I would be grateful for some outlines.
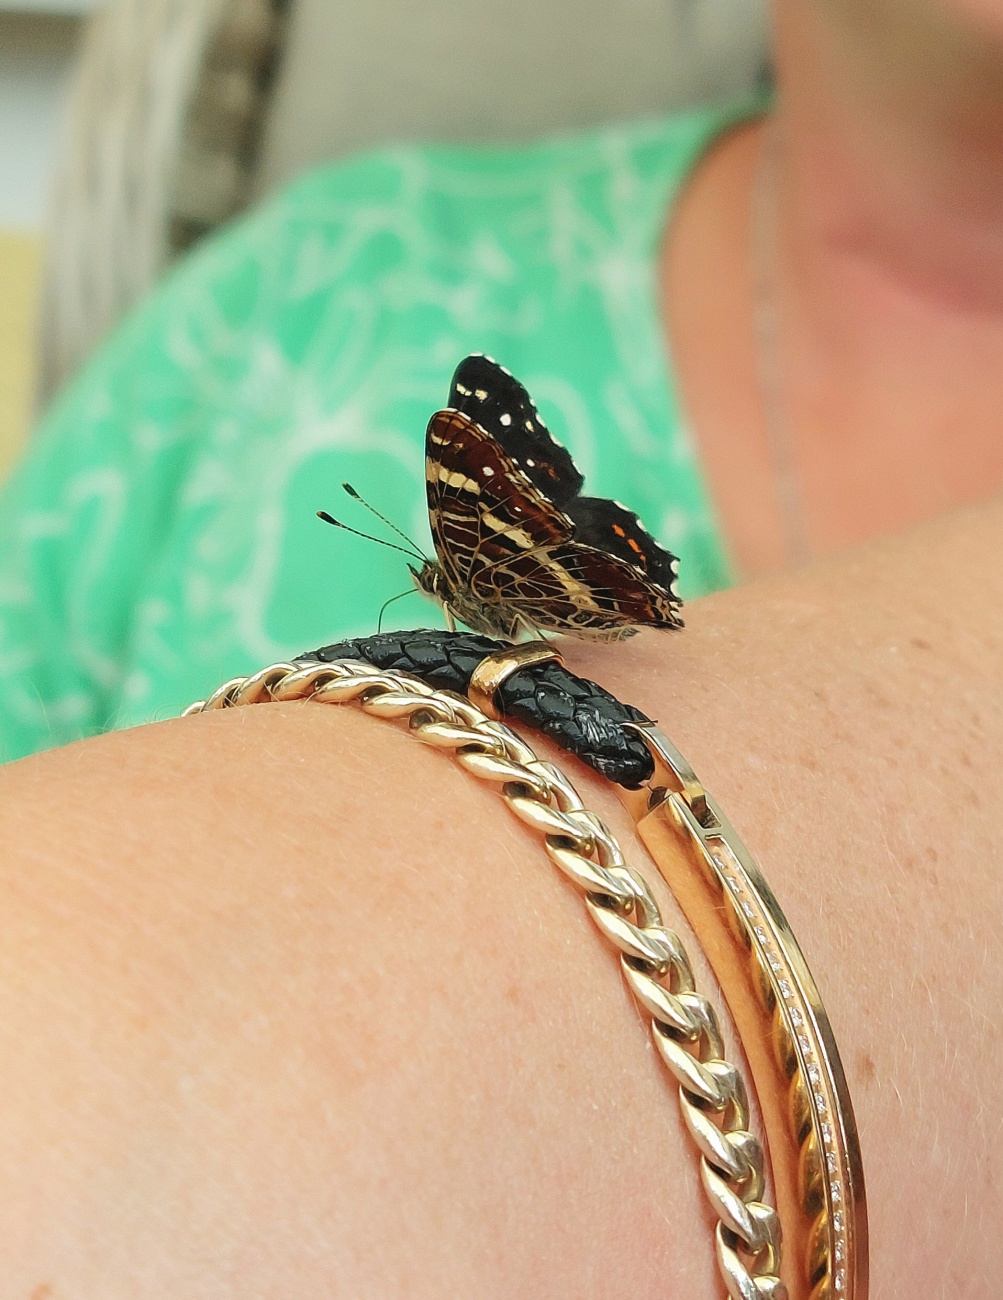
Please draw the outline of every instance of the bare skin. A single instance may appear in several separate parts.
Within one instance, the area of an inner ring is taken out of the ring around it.
[[[213,1297],[611,1297],[717,1299],[708,1219],[674,1101],[610,955],[590,928],[581,903],[494,795],[393,727],[344,711],[303,704],[158,724],[26,760],[0,773],[4,906],[0,910],[0,1057],[5,1061],[0,1149],[1,1299],[150,1300]],[[875,1297],[986,1300],[998,1295],[998,1234],[1003,1198],[994,1155],[1003,1097],[1003,822],[1003,572],[1003,505],[939,523],[920,535],[694,604],[686,635],[647,635],[611,650],[570,648],[570,661],[662,719],[762,859],[814,965],[838,1033],[856,1102],[870,1187]],[[575,769],[586,798],[631,839],[609,788]]]
[[[811,547],[818,554],[911,526],[956,507],[988,499],[1003,487],[1001,364],[1003,349],[1003,23],[995,7],[972,0],[885,0],[880,4],[815,2],[777,5],[778,102],[773,126],[780,139],[775,195],[773,300],[780,319],[779,347],[766,364],[784,406],[785,425],[800,479]],[[764,126],[759,122],[727,137],[703,159],[672,221],[663,256],[663,283],[673,359],[715,499],[741,571],[751,575],[789,563],[778,508],[755,351],[750,209]]]
[[[140,1300],[560,1297],[707,1300],[720,1296],[694,1158],[642,1024],[576,898],[493,796],[393,727],[309,704],[169,723],[94,740],[1,771],[0,1029],[5,1121],[0,1126],[0,1300]],[[1003,565],[1003,504],[945,517],[921,532],[694,604],[686,635],[568,653],[569,661],[661,719],[747,837],[793,921],[826,996],[854,1094],[869,1179],[875,1300],[996,1300],[1003,1191],[994,1159],[1003,1104]],[[815,550],[824,553],[995,493],[1003,471],[998,425],[1003,269],[999,155],[1003,21],[988,0],[782,5],[779,42],[785,148],[778,192],[779,299],[786,324],[783,377]],[[670,324],[682,385],[735,552],[748,574],[784,564],[752,358],[747,211],[758,144],[754,127],[726,139],[699,170],[665,244]],[[608,788],[577,771],[582,791],[645,863]]]

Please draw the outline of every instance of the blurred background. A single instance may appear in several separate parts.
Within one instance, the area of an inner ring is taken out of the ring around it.
[[[364,0],[0,0],[0,475],[6,473],[40,408],[177,256],[260,197],[306,168],[360,149],[397,140],[514,141],[746,94],[764,75],[767,42],[764,0]]]
[[[37,371],[37,326],[44,237],[56,150],[68,87],[89,0],[59,0],[47,5],[38,0],[13,0],[0,6],[0,473],[5,471],[31,419]]]

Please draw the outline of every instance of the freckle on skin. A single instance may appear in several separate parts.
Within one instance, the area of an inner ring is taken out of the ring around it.
[[[914,637],[911,641],[912,646],[917,649],[925,651],[929,651],[931,647],[930,643],[925,639],[918,637]]]
[[[876,1066],[874,1061],[870,1054],[865,1052],[861,1054],[858,1063],[860,1073],[865,1086],[870,1086],[874,1081],[876,1077]]]

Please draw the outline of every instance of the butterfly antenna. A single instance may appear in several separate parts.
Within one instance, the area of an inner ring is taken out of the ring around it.
[[[425,557],[416,551],[409,551],[402,547],[351,527],[336,519],[325,511],[317,511],[317,517],[333,526],[370,541],[424,561]]]
[[[382,607],[379,615],[377,636],[382,632],[382,624],[385,613],[388,607],[397,601],[411,595],[419,594],[417,587],[413,587],[408,590],[393,597],[387,600]]]
[[[411,546],[416,555],[424,559],[424,555],[410,537],[361,496],[351,484],[345,482],[341,486],[346,493],[361,504],[394,532]]]

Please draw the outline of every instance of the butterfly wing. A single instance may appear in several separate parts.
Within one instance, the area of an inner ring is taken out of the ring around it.
[[[574,529],[570,519],[536,487],[507,454],[498,441],[463,412],[444,409],[433,416],[426,434],[426,489],[431,531],[438,560],[452,588],[472,588],[476,574],[522,554],[569,540]]]
[[[661,546],[644,527],[638,516],[617,502],[601,498],[578,497],[564,508],[575,525],[575,540],[583,545],[615,556],[637,569],[653,584],[663,589],[678,602],[677,580],[679,571],[679,559]]]
[[[497,441],[515,464],[547,499],[564,509],[581,491],[584,481],[569,452],[554,439],[525,388],[509,371],[487,356],[475,354],[464,359],[454,373],[448,405],[468,416]]]
[[[453,377],[449,405],[466,414],[499,442],[508,455],[542,493],[574,521],[576,541],[609,552],[641,568],[652,581],[670,591],[678,572],[678,561],[651,537],[637,516],[618,503],[600,498],[579,496],[585,482],[566,449],[554,440],[525,387],[505,368],[481,353],[463,359]]]
[[[475,596],[486,605],[503,601],[515,606],[526,625],[581,636],[629,635],[638,626],[677,628],[684,626],[679,613],[681,603],[672,591],[652,582],[638,567],[614,554],[569,540],[511,557],[475,574],[472,585]]]
[[[426,483],[431,527],[438,561],[453,591],[469,593],[471,610],[506,611],[513,623],[584,636],[611,637],[630,635],[637,626],[682,627],[676,583],[679,562],[647,533],[637,516],[615,501],[579,496],[584,481],[569,453],[552,438],[525,389],[508,371],[486,356],[467,357],[455,372],[451,394],[453,408],[434,415],[426,437]]]

